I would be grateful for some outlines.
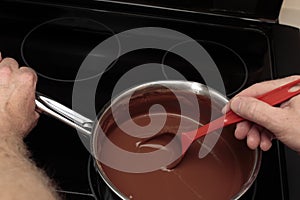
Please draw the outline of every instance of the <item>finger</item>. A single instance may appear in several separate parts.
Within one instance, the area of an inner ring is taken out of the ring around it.
[[[25,67],[21,67],[19,71],[19,75],[16,89],[14,93],[15,98],[19,99],[23,99],[22,103],[23,103],[25,107],[31,109],[32,112],[34,110],[31,108],[35,108],[35,100],[34,102],[35,97],[35,93],[37,80],[37,76],[35,72],[31,68]]]
[[[240,140],[245,139],[250,129],[251,129],[252,123],[248,121],[243,121],[239,123],[236,126],[235,134],[234,132],[236,138]]]
[[[258,126],[256,125],[252,125],[252,126],[247,135],[247,144],[250,149],[255,149],[259,146],[260,142],[260,130]]]
[[[299,79],[300,77],[299,75],[294,75],[296,76],[291,76],[280,79],[266,81],[259,83],[253,85],[239,93],[235,96],[250,96],[254,97],[259,96],[265,93],[278,87],[293,81]]]
[[[1,88],[6,88],[10,84],[12,75],[13,75],[13,70],[7,65],[1,65],[1,62],[0,65],[0,84]]]
[[[0,63],[2,60],[2,53],[0,51]]]
[[[298,96],[295,96],[289,100],[285,102],[285,103],[280,106],[281,107],[285,108],[288,107],[292,108],[297,111],[300,106],[300,95],[296,95]]]
[[[236,97],[231,101],[230,106],[233,111],[237,114],[246,119],[253,122],[266,128],[270,131],[274,133],[278,133],[281,132],[284,127],[282,127],[281,122],[285,120],[287,118],[285,110],[280,108],[274,107],[271,106],[264,102],[260,101],[255,98],[251,97],[245,97],[239,96],[241,97]]]
[[[11,58],[6,58],[2,59],[2,60],[0,64],[0,67],[8,67],[13,71],[17,71],[19,67],[19,65],[17,61],[15,59]]]
[[[261,133],[261,138],[260,147],[263,151],[267,151],[271,148],[272,144],[272,138],[274,137],[273,134],[268,131],[269,130],[264,129]]]
[[[12,109],[17,110],[24,113],[26,115],[30,114],[31,117],[35,111],[35,93],[37,77],[35,73],[32,69],[26,67],[22,67],[18,72],[18,75],[16,84],[16,88],[12,94],[10,98],[14,101],[15,101],[13,105],[11,105]]]
[[[35,88],[37,81],[37,75],[35,71],[31,68],[27,67],[20,67],[19,70],[20,77],[19,79],[19,83],[23,85],[24,84],[29,84],[29,86],[34,86]]]
[[[222,115],[223,114],[227,113],[230,109],[229,102],[222,108],[221,113],[222,111]]]
[[[11,58],[7,58],[3,59],[1,57],[2,61],[0,63],[0,86],[4,86],[7,87],[10,83],[12,80],[11,76],[12,77],[15,71],[16,72],[18,69],[18,64],[15,60]]]

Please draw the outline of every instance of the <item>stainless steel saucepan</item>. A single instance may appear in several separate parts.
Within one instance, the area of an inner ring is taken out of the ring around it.
[[[108,126],[107,121],[116,116],[121,118],[124,117],[121,110],[124,110],[124,102],[131,102],[130,106],[132,111],[131,116],[145,114],[149,111],[143,111],[146,113],[140,113],[140,109],[144,107],[144,101],[148,104],[160,104],[161,101],[165,110],[173,109],[173,107],[178,101],[178,99],[171,97],[166,100],[163,97],[167,96],[165,88],[168,88],[172,91],[176,91],[176,97],[180,99],[184,107],[193,110],[197,107],[209,108],[207,112],[201,115],[202,124],[209,123],[211,114],[210,110],[216,111],[221,115],[221,110],[229,100],[218,92],[202,84],[188,81],[157,81],[143,84],[130,89],[124,92],[108,104],[98,116],[97,120],[91,120],[44,95],[39,93],[36,94],[36,105],[39,110],[53,117],[78,130],[78,132],[89,140],[89,151],[93,154],[98,154],[101,149],[99,141],[99,127]],[[245,158],[248,156],[255,158],[250,161],[248,160],[247,168],[240,170],[247,175],[245,175],[246,178],[241,186],[239,191],[232,195],[232,199],[239,199],[250,187],[254,181],[258,173],[261,161],[261,151],[258,149],[253,151],[251,150],[247,151],[247,155],[243,155],[240,153],[235,154],[235,151],[239,151],[241,143],[237,144],[234,139],[232,130],[232,134],[228,136],[225,136],[221,139],[227,142],[235,155],[238,162],[245,162]],[[110,189],[112,193],[115,193],[119,199],[129,199],[116,185],[107,175],[103,170],[102,163],[95,158],[96,167],[100,175]],[[190,97],[195,95],[198,100],[197,105],[191,104]],[[222,156],[222,152],[219,151],[220,155],[213,155],[217,158]],[[141,98],[147,100],[143,101],[140,101]],[[180,110],[177,114],[181,115]],[[159,98],[150,98],[154,96]],[[216,193],[219,191],[216,187]],[[209,181],[207,180],[198,180],[201,181]],[[112,107],[114,107],[113,113],[112,111]],[[230,182],[225,184],[231,184]]]

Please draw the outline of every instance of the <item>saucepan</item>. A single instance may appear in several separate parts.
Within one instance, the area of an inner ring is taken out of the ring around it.
[[[222,115],[221,111],[228,101],[225,96],[203,84],[194,82],[169,80],[150,82],[136,86],[122,93],[107,104],[100,112],[94,121],[79,114],[44,95],[37,93],[36,104],[39,110],[62,121],[68,125],[77,129],[79,133],[89,140],[89,151],[93,155],[96,169],[103,180],[116,198],[123,199],[239,199],[252,185],[259,171],[261,160],[261,153],[260,149],[250,150],[244,141],[235,140],[234,135],[235,124],[210,134],[194,142],[181,162],[173,170],[165,167],[177,156],[173,148],[176,143],[174,139],[175,135],[198,127],[209,122]]]

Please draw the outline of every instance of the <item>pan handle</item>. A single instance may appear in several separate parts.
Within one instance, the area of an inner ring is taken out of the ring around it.
[[[92,131],[94,121],[91,120],[79,114],[67,107],[53,100],[38,92],[36,92],[36,97],[35,101],[37,109],[39,112],[44,113],[53,117],[72,127],[77,129],[78,130],[86,136],[90,138]]]

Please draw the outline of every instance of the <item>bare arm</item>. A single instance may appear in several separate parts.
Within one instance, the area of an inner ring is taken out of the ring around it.
[[[271,139],[276,138],[295,151],[300,152],[300,95],[298,95],[285,102],[278,107],[273,107],[265,103],[253,98],[282,85],[300,78],[300,76],[291,76],[286,78],[258,83],[248,88],[237,95],[230,101],[229,106],[231,109],[239,115],[248,120],[249,121],[244,121],[238,124],[235,133],[236,138],[241,139],[247,139],[247,143],[250,148],[254,149],[259,146],[263,150],[269,150],[272,144]]]
[[[44,199],[59,199],[53,187],[48,179],[41,170],[37,168],[29,158],[28,152],[22,138],[27,135],[30,130],[36,125],[39,115],[35,110],[35,87],[37,79],[36,74],[30,69],[25,67],[19,68],[17,63],[15,60],[8,58],[2,60],[1,55],[0,56],[0,199],[7,199],[5,200],[16,199],[28,200],[37,199],[41,200]]]

